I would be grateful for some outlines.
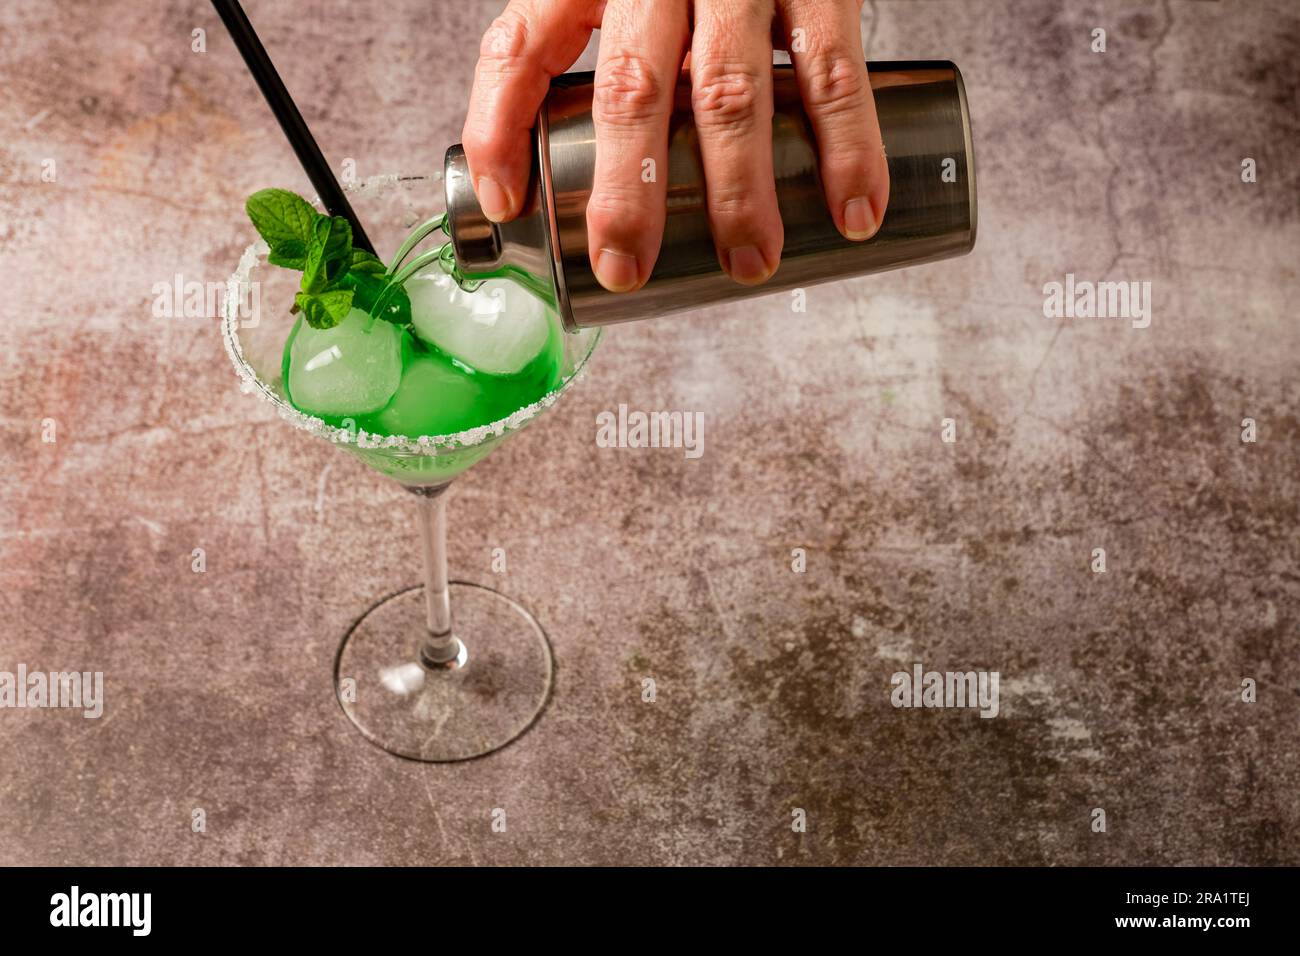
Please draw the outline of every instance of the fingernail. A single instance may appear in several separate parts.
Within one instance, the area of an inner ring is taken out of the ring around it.
[[[487,176],[482,176],[478,181],[476,193],[480,205],[486,217],[493,222],[502,222],[508,214],[510,206],[508,194],[496,180]]]
[[[852,240],[860,240],[867,239],[875,233],[877,225],[869,200],[862,198],[854,198],[845,203],[843,215],[846,236]]]
[[[733,279],[744,284],[756,284],[765,281],[770,274],[767,264],[755,246],[750,245],[733,249],[729,252],[728,271]]]
[[[603,287],[612,292],[626,292],[632,290],[638,283],[638,266],[636,258],[607,248],[603,248],[599,251],[594,267],[595,275]]]

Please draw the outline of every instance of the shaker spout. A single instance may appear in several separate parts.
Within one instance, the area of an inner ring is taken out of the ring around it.
[[[458,143],[448,149],[444,159],[444,186],[448,227],[459,271],[467,279],[509,278],[520,284],[560,313],[567,327],[571,327],[571,320],[558,288],[547,207],[543,186],[535,165],[524,207],[517,218],[497,224],[486,217],[473,189],[468,163],[462,146]]]

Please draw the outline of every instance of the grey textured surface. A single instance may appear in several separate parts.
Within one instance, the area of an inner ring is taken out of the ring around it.
[[[405,495],[333,448],[294,432],[238,389],[213,319],[154,319],[151,286],[176,276],[222,282],[250,237],[241,200],[258,187],[309,188],[209,6],[193,0],[157,4],[16,1],[0,11],[0,247],[6,280],[0,366],[0,668],[104,670],[108,702],[100,721],[65,711],[0,710],[0,863],[922,863],[1300,863],[1297,357],[1300,20],[1292,3],[871,2],[862,17],[871,58],[950,57],[964,69],[974,116],[981,210],[978,248],[966,259],[810,290],[807,314],[792,315],[786,297],[612,330],[582,384],[545,420],[479,465],[451,494],[451,560],[458,576],[504,588],[546,624],[559,664],[551,708],[522,740],[486,760],[451,767],[405,763],[366,744],[332,701],[330,666],[341,633],[375,597],[419,577]],[[249,3],[248,9],[333,161],[355,157],[361,174],[432,167],[458,132],[478,38],[499,6],[493,2]],[[892,708],[889,676],[917,661],[938,670],[996,669],[1002,676],[1001,715]],[[618,405],[706,412],[706,454],[596,448],[594,415]],[[1065,276],[1152,282],[1154,321],[1044,319],[1042,286]],[[509,573],[490,573],[491,548],[506,548]],[[1240,182],[1242,157],[1258,160],[1259,183]],[[1089,52],[1092,28],[1108,30],[1108,52]],[[1245,416],[1258,420],[1258,443],[1239,440]],[[192,29],[207,29],[207,53],[190,52]],[[958,442],[940,441],[941,419],[956,419]],[[1107,574],[1088,567],[1095,547],[1107,549]],[[807,573],[789,569],[796,547],[808,549]],[[807,833],[791,832],[792,809],[807,810]],[[1258,681],[1258,702],[1240,701],[1245,677]],[[193,548],[206,549],[207,572],[190,571]],[[1095,807],[1107,810],[1107,833],[1091,832]],[[41,442],[43,419],[57,421],[57,443]],[[657,702],[641,701],[643,678],[657,681]],[[507,832],[491,831],[493,808],[507,811]],[[207,812],[206,833],[191,832],[193,809]]]

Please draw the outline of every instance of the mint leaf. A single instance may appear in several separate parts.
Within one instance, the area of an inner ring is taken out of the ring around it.
[[[258,191],[246,200],[246,212],[251,222],[265,241],[273,248],[285,240],[296,240],[305,244],[310,240],[314,224],[319,215],[313,207],[302,198],[289,191],[275,188]]]
[[[357,308],[369,312],[385,287],[384,281],[380,278],[368,274],[351,271],[339,282],[340,288],[354,290],[354,302]]]
[[[356,271],[355,267],[339,282],[342,287],[355,291],[354,306],[365,311],[373,317],[380,318],[400,326],[408,325],[412,321],[410,299],[404,287],[390,282],[385,277]]]
[[[353,291],[340,289],[324,293],[315,297],[315,301],[319,303],[336,324],[345,319],[351,310],[354,297]]]
[[[385,274],[387,270],[385,264],[375,255],[365,250],[353,248],[350,271],[359,274],[365,274],[381,276]]]
[[[341,275],[348,270],[352,260],[352,233],[350,224],[344,217],[334,216],[327,221],[317,220],[313,228],[313,235],[323,234],[325,243],[325,260],[329,268],[331,278]]]
[[[337,280],[347,271],[352,259],[351,228],[346,219],[337,216],[332,218],[320,217],[314,222],[303,267],[302,291],[318,295],[332,288]]]
[[[303,292],[312,295],[325,291],[328,281],[325,271],[323,258],[324,248],[322,243],[312,242],[309,246],[304,262],[302,279],[300,285]]]
[[[300,292],[295,295],[295,302],[307,323],[312,327],[318,329],[328,329],[337,325],[350,313],[354,295],[353,291],[340,289],[317,294]]]
[[[303,318],[313,329],[325,329],[333,327],[336,323],[315,296],[308,293],[300,292],[295,295],[295,307]]]
[[[306,243],[297,239],[283,239],[273,245],[268,256],[268,261],[272,264],[286,268],[301,271],[304,267],[307,249]]]

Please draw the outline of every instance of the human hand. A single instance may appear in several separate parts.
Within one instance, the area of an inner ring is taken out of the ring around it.
[[[656,169],[666,169],[669,119],[680,69],[690,69],[694,115],[705,172],[709,222],[721,266],[737,283],[756,284],[766,281],[779,265],[783,241],[772,163],[772,50],[796,35],[790,55],[800,91],[817,140],[822,181],[829,210],[841,234],[852,240],[866,240],[878,230],[889,195],[888,170],[860,39],[860,0],[512,0],[484,36],[462,140],[475,192],[486,216],[497,223],[515,218],[523,206],[532,160],[530,131],[553,78],[568,69],[582,53],[594,28],[602,30],[593,101],[597,167],[586,213],[592,270],[605,289],[624,293],[644,286],[658,257],[666,215],[666,180],[642,181],[642,160],[654,159]]]

